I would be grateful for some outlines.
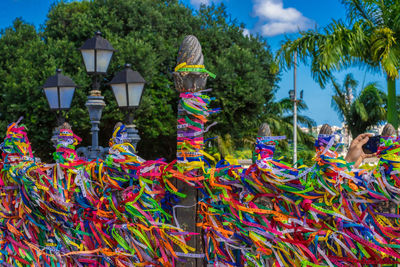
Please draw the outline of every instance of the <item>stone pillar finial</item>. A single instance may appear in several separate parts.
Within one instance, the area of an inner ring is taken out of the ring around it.
[[[330,135],[334,134],[333,133],[332,127],[328,124],[324,124],[321,128],[319,132],[319,134]]]
[[[270,127],[268,123],[262,123],[260,127],[259,128],[257,135],[258,137],[271,136],[271,132]]]
[[[196,37],[192,35],[188,35],[183,40],[179,49],[177,60],[177,65],[184,63],[188,65],[203,65],[204,63],[204,59],[201,45]]]
[[[205,89],[207,79],[209,75],[208,73],[196,71],[196,69],[204,68],[204,60],[201,46],[197,38],[192,35],[188,35],[183,40],[179,49],[177,60],[177,66],[173,74],[176,90],[179,92],[197,92]]]
[[[67,122],[65,122],[61,125],[63,126],[59,126],[62,127],[59,129],[67,129],[71,130],[72,129],[71,125]]]
[[[117,128],[122,126],[124,124],[121,122],[117,122],[115,125],[113,130],[115,131]]]
[[[384,127],[381,134],[383,136],[392,136],[396,135],[396,130],[392,124],[388,123],[384,126]]]

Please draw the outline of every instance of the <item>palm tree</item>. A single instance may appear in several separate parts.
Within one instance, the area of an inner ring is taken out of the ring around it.
[[[269,125],[272,135],[286,135],[289,139],[293,139],[293,102],[288,98],[284,98],[279,101],[270,101],[269,103],[265,104],[263,112],[260,112],[259,117],[260,120]],[[233,139],[231,135],[228,134],[224,136],[218,136],[217,140],[217,145],[218,151],[223,157],[227,157],[229,155],[233,155],[237,148],[249,148],[253,146],[256,133],[258,129],[249,128],[244,136],[239,139]],[[306,102],[302,101],[298,103],[298,121],[300,125],[306,126],[309,128],[316,125],[315,121],[308,117],[301,114],[300,112],[308,109]],[[297,131],[297,138],[299,142],[299,147],[304,146],[312,149],[315,139],[312,135],[304,132],[298,126]],[[287,140],[280,142],[280,147],[287,150],[289,149]]]
[[[376,83],[370,83],[362,89],[359,95],[355,97],[356,89],[358,83],[351,74],[346,75],[343,86],[338,85],[336,81],[332,81],[334,92],[335,93],[332,97],[332,106],[339,114],[342,119],[345,123],[348,132],[351,132],[353,138],[359,134],[365,132],[370,127],[375,125],[384,120],[386,114],[385,109],[386,94],[379,90]]]
[[[291,67],[293,56],[296,50],[300,60],[306,63],[309,57],[311,60],[311,69],[313,77],[323,88],[330,79],[334,71],[341,70],[353,65],[362,66],[375,70],[382,69],[387,77],[387,121],[397,128],[399,124],[397,118],[395,79],[399,77],[400,57],[400,1],[386,0],[341,0],[346,9],[346,14],[349,20],[347,24],[341,21],[334,21],[322,30],[313,30],[300,32],[301,37],[293,41],[287,40],[278,52],[277,57],[282,67]]]
[[[345,77],[342,88],[333,78],[332,83],[335,95],[332,96],[332,101],[331,105],[339,114],[340,118],[347,124],[347,119],[349,115],[350,111],[350,107],[353,102],[355,93],[356,93],[356,89],[358,82],[354,79],[352,74],[347,74]]]
[[[355,93],[356,93],[356,89],[358,82],[354,79],[352,74],[347,74],[345,77],[342,88],[333,78],[332,81],[333,88],[335,93],[332,97],[331,105],[337,112],[340,118],[345,124],[345,134],[348,136],[350,135],[349,124],[348,126],[348,121],[350,117],[350,112],[351,106],[353,102]],[[350,140],[349,138],[346,140]]]
[[[354,138],[360,134],[363,133],[370,127],[384,121],[385,120],[386,112],[384,105],[385,94],[381,91],[377,89],[376,85],[374,83],[370,83],[364,88],[358,97],[354,102],[351,107],[351,115],[348,122],[351,133]]]
[[[281,107],[284,115],[282,117],[283,121],[290,123],[293,123],[293,103],[291,99],[289,98],[282,98],[278,103]],[[303,111],[308,110],[308,107],[304,101],[298,101],[297,106],[298,114],[297,119],[299,123],[309,128],[310,128],[316,125],[315,121],[309,117],[304,115],[299,114]]]
[[[288,98],[284,98],[279,101],[271,103],[267,109],[267,114],[264,114],[265,118],[264,121],[268,123],[274,135],[285,135],[289,138],[293,138],[293,102]],[[306,126],[309,128],[316,125],[315,121],[304,115],[300,115],[301,111],[305,111],[309,108],[303,100],[297,104],[298,110],[298,122],[302,125]],[[305,133],[298,127],[297,133],[299,142],[309,146],[312,146],[314,139],[310,134]]]

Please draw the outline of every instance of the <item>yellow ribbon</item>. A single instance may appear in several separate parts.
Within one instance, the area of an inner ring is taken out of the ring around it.
[[[205,68],[205,66],[203,65],[188,65],[186,64],[188,63],[184,62],[180,64],[175,67],[175,72],[176,72],[181,69],[184,68]]]

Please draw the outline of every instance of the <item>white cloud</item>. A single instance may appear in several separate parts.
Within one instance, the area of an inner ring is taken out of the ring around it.
[[[194,6],[198,7],[202,4],[209,5],[211,1],[209,0],[190,0],[190,3]]]
[[[260,17],[260,19],[263,24],[261,28],[261,33],[266,36],[273,36],[286,33],[291,33],[307,29],[311,27],[313,23],[313,21],[303,16],[301,12],[296,9],[291,7],[287,8],[283,8],[283,0],[254,0],[254,5],[253,9],[256,16]]]
[[[298,31],[299,30],[306,29],[310,27],[311,26],[307,23],[301,22],[294,23],[290,22],[281,22],[277,21],[279,22],[269,22],[261,27],[262,33],[265,36],[273,36],[286,33],[293,33]]]
[[[243,30],[243,35],[247,37],[251,36],[250,35],[250,33],[249,29],[245,28]]]

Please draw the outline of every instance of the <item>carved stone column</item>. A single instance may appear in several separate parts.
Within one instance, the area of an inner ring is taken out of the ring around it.
[[[193,102],[200,91],[205,89],[206,84],[209,74],[204,72],[200,72],[204,67],[204,61],[200,43],[195,36],[190,35],[185,37],[179,49],[177,61],[177,67],[173,75],[176,89],[180,94],[180,100],[178,104],[178,120],[177,141],[178,145],[177,154],[178,163],[183,163],[197,161],[202,161],[202,154],[189,149],[188,150],[187,145],[190,145],[198,150],[203,148],[204,144],[203,140],[204,122],[199,120],[194,113],[188,111],[188,109],[183,106],[185,102],[193,104]],[[190,125],[193,121],[201,131],[195,129]],[[182,146],[184,142],[186,146]]]
[[[204,143],[203,138],[204,122],[199,120],[199,115],[195,111],[191,111],[189,106],[196,105],[200,91],[205,89],[207,79],[209,74],[205,72],[203,56],[200,43],[195,36],[190,35],[185,37],[180,47],[177,60],[177,66],[173,75],[176,89],[180,94],[180,100],[178,106],[177,153],[177,157],[179,168],[184,171],[185,175],[196,177],[202,175],[202,168],[189,169],[184,167],[197,163],[202,164],[202,154],[198,151],[203,149]],[[197,203],[200,193],[193,187],[181,181],[177,181],[177,186],[187,197],[182,201],[181,205],[188,206],[193,206],[193,208],[183,208],[177,209],[177,218],[181,226],[186,230],[192,232],[198,232],[199,230],[195,225],[197,221],[197,213],[195,204]],[[187,244],[196,248],[196,253],[203,253],[204,250],[201,236],[194,236]],[[201,259],[187,258],[187,262],[177,265],[182,266],[202,266],[203,262]]]

